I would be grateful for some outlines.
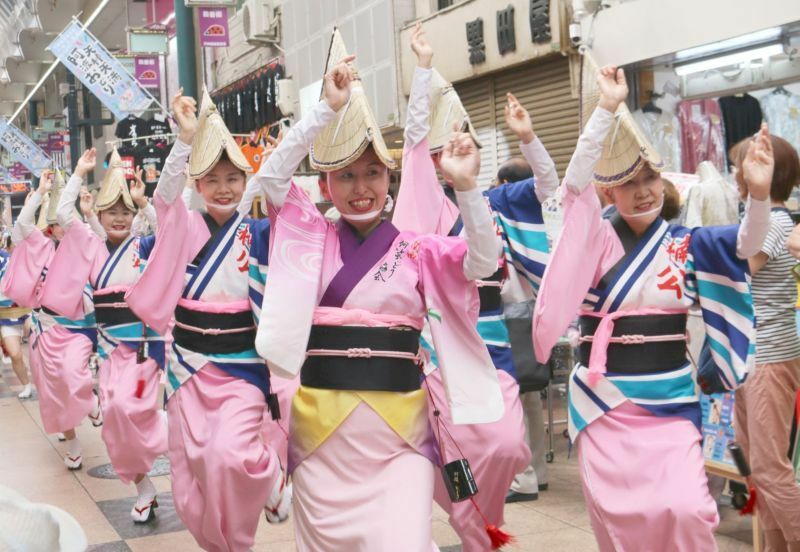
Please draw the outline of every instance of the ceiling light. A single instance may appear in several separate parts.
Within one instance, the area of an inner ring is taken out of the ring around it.
[[[676,66],[674,69],[677,75],[682,76],[730,66],[771,57],[783,53],[783,46],[780,44],[772,44],[770,45],[735,53],[716,57],[692,63]]]
[[[780,36],[781,32],[780,26],[771,28],[725,40],[712,43],[679,51],[675,55],[675,59],[681,61],[696,58],[702,56],[738,49],[752,45],[772,41]]]

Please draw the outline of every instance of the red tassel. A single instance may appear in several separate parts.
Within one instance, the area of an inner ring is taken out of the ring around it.
[[[750,514],[751,515],[754,513],[756,504],[756,490],[753,486],[749,488],[749,496],[748,500],[740,512],[742,516]]]
[[[515,538],[511,534],[506,533],[496,526],[492,524],[488,524],[486,527],[486,531],[490,539],[492,550],[497,550],[508,544],[515,542]]]
[[[145,380],[140,378],[137,382],[136,392],[135,393],[135,397],[140,399],[143,395],[145,384]]]

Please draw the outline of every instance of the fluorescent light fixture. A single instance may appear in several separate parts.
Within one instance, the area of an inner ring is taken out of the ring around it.
[[[781,33],[781,27],[773,27],[745,35],[679,51],[675,55],[675,59],[680,61],[732,50],[740,49],[749,45],[773,41],[779,37]]]
[[[21,103],[13,114],[6,123],[10,124],[15,120],[40,88],[46,81],[58,66],[60,63],[56,58],[48,68],[27,96]],[[83,24],[85,28],[88,28],[91,24],[100,14],[109,2],[111,0],[102,0],[95,10]]]
[[[714,69],[726,67],[755,60],[759,60],[777,55],[783,53],[783,48],[782,44],[773,44],[731,54],[716,57],[692,63],[677,66],[674,68],[676,75],[683,76],[694,73],[699,73]]]

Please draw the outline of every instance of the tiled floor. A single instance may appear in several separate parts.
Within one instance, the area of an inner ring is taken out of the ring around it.
[[[84,469],[68,473],[61,461],[65,446],[54,437],[45,435],[41,426],[37,400],[19,401],[14,394],[0,399],[0,433],[3,445],[0,455],[0,485],[11,487],[34,501],[54,504],[71,513],[87,532],[92,551],[115,552],[162,551],[177,552],[198,550],[193,539],[183,528],[172,507],[169,476],[154,477],[159,493],[158,523],[136,527],[127,518],[136,490],[117,481],[89,476],[89,470],[109,462],[98,430],[86,422],[77,430],[84,447]],[[556,442],[554,463],[550,465],[549,488],[536,502],[510,505],[506,510],[506,530],[516,536],[517,544],[514,550],[542,550],[586,552],[596,549],[580,488],[575,460],[566,458],[566,441],[559,433]],[[748,522],[729,509],[723,509],[723,525],[718,540],[722,552],[752,551]],[[294,550],[292,522],[277,526],[261,522],[253,550],[277,552]],[[436,541],[443,551],[452,552],[460,550],[458,538],[448,524],[445,514],[437,507],[432,530]]]

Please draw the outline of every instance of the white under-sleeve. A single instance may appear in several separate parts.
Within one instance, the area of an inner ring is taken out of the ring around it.
[[[499,256],[502,250],[502,246],[494,227],[489,207],[479,189],[475,188],[467,191],[454,191],[461,214],[464,230],[464,234],[468,247],[463,267],[465,278],[472,280],[477,280],[490,277],[497,269]]]
[[[95,214],[93,214],[87,218],[87,223],[92,231],[99,237],[104,241],[107,239],[107,235],[99,220],[98,216]],[[135,224],[136,220],[134,219],[133,223]]]
[[[170,204],[180,196],[186,181],[185,170],[188,159],[191,152],[191,146],[177,138],[164,164],[155,192],[165,203]]]
[[[552,159],[537,135],[534,140],[527,144],[520,142],[520,150],[531,168],[536,180],[535,189],[535,193],[540,203],[544,203],[548,199],[554,194],[559,185],[559,180],[555,165]]]
[[[63,229],[66,232],[75,220],[75,203],[79,195],[83,181],[81,177],[73,174],[68,181],[60,196],[56,212],[58,223]]]
[[[737,236],[737,256],[741,259],[746,259],[754,256],[759,253],[770,228],[771,212],[771,204],[769,200],[757,200],[749,196],[745,208],[744,216],[739,228]]]
[[[191,209],[193,194],[194,190],[190,187],[184,187],[184,189],[181,193],[182,200],[188,209]]]
[[[404,131],[405,147],[413,147],[420,143],[430,132],[429,118],[430,114],[430,84],[432,76],[432,70],[417,66],[414,72],[408,104],[406,124]]]
[[[13,244],[17,245],[23,241],[36,229],[35,218],[37,209],[41,206],[43,197],[37,189],[32,195],[26,204],[22,208],[12,229],[11,238]]]
[[[614,122],[614,114],[607,110],[598,106],[594,111],[580,136],[574,153],[567,168],[564,181],[574,193],[580,193],[592,182],[594,169],[602,154],[604,141]]]
[[[326,102],[320,101],[314,108],[291,128],[276,149],[272,153],[253,178],[260,189],[265,195],[269,203],[278,209],[282,206],[291,186],[291,179],[300,164],[309,152],[314,139],[336,116],[336,112],[331,109]]]
[[[251,211],[253,202],[261,191],[259,183],[256,179],[251,177],[247,183],[244,193],[237,209],[240,214],[247,217]]]
[[[153,205],[149,203],[144,207],[139,210],[133,220],[131,228],[131,234],[138,237],[142,237],[156,232],[157,228],[157,216],[156,211]]]

